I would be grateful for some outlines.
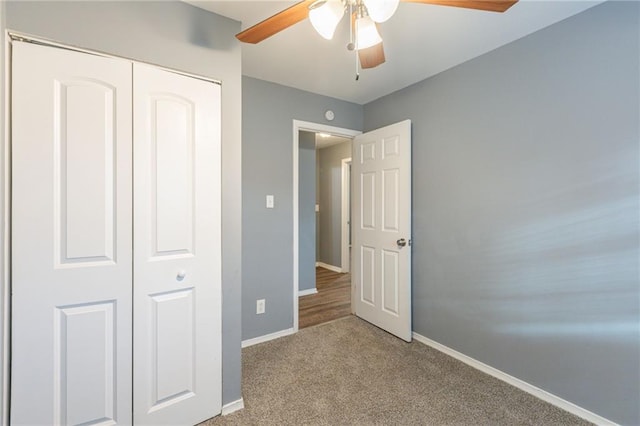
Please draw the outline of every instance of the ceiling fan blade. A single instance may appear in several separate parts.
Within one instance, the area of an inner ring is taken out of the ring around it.
[[[248,43],[256,44],[277,33],[307,18],[309,13],[309,7],[316,0],[303,0],[249,28],[237,34],[236,38],[243,42]]]
[[[496,12],[505,12],[519,0],[402,0],[400,1],[407,2],[428,4],[448,6]]]
[[[361,67],[365,69],[373,68],[385,62],[386,61],[382,42],[371,47],[359,50],[358,51],[359,58]]]

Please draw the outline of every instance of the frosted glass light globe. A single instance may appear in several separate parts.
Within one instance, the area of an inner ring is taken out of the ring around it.
[[[390,18],[395,12],[399,4],[399,0],[364,0],[364,3],[370,16],[372,20],[378,23],[384,22]]]
[[[375,22],[369,17],[365,16],[356,20],[356,49],[359,50],[369,48],[383,41],[380,35],[377,30]]]
[[[309,12],[309,18],[315,30],[324,38],[328,40],[332,39],[338,24],[344,15],[344,6],[340,0],[329,0],[320,6],[312,9]]]

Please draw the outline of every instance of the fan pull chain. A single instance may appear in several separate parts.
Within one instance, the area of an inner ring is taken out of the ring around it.
[[[356,40],[354,39],[357,35],[354,36],[354,23],[352,19],[353,15],[353,5],[354,5],[353,1],[348,1],[349,11],[349,15],[351,22],[349,26],[350,30],[350,41],[348,45],[347,44],[347,49],[354,52],[355,62],[355,80],[358,81],[360,76],[359,74],[358,59],[358,55],[356,47]]]

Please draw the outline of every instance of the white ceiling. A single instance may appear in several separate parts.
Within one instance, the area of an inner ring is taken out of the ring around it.
[[[401,2],[395,15],[380,26],[387,62],[376,68],[361,71],[359,81],[355,81],[355,54],[346,50],[349,37],[348,19],[343,19],[333,39],[329,41],[319,37],[307,19],[256,45],[242,44],[242,71],[244,75],[361,104],[366,103],[422,80],[601,3],[602,0],[521,0],[503,14],[450,7]],[[199,7],[239,21],[245,29],[291,5],[297,1],[185,0]]]
[[[326,148],[342,143],[350,141],[352,139],[344,137],[331,135],[325,136],[321,136],[320,133],[316,133],[315,142],[316,148],[317,150]]]

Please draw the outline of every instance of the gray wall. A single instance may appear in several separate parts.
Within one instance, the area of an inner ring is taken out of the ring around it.
[[[639,105],[640,5],[635,2],[609,2],[364,106],[366,131],[409,118],[413,123],[413,325],[414,331],[614,421],[625,424],[639,424],[640,377],[639,282]]]
[[[351,157],[351,140],[319,150],[320,167],[319,200],[320,207],[319,218],[320,225],[319,230],[320,252],[318,257],[319,261],[337,267],[342,267],[341,248],[341,237],[342,233],[341,218],[342,196],[342,160]]]
[[[316,161],[315,132],[299,131],[299,196],[298,200],[299,204],[299,290],[307,290],[316,288],[315,270],[316,254],[316,215],[315,211],[316,195]]]
[[[358,130],[362,128],[363,106],[275,84],[244,76],[243,81],[242,106],[243,118],[243,185],[242,189],[243,205],[243,238],[242,339],[248,339],[291,328],[293,324],[293,246],[293,200],[293,119]],[[256,300],[266,298],[266,313],[256,316]],[[268,193],[275,195],[275,209],[265,209],[265,197]],[[324,112],[331,108],[335,113],[335,120],[330,122],[325,121]]]
[[[69,44],[155,64],[217,79],[222,81],[222,193],[223,295],[222,318],[223,336],[223,404],[240,398],[241,362],[240,344],[241,226],[241,69],[240,45],[234,37],[240,28],[239,23],[180,2],[65,2],[46,1],[42,2],[7,2],[7,25],[9,29]]]

